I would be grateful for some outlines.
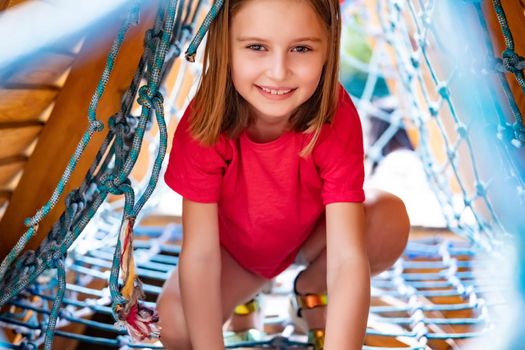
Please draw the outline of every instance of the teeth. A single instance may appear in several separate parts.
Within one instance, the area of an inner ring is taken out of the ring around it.
[[[269,89],[262,87],[261,88],[262,90],[273,95],[283,95],[288,93],[292,90],[291,89],[285,90],[277,90]]]

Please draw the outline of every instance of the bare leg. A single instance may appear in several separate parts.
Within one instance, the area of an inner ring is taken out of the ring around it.
[[[410,225],[404,204],[399,198],[386,192],[378,191],[366,191],[367,199],[364,204],[366,217],[366,233],[368,254],[372,276],[387,269],[400,257],[407,243]],[[301,253],[309,264],[305,270],[299,276],[297,282],[297,290],[302,294],[312,293],[317,294],[326,293],[326,229],[324,219],[319,224],[310,237],[303,246]],[[320,307],[302,312],[310,328],[324,328],[326,317],[326,308]]]
[[[157,306],[160,319],[161,333],[161,341],[166,349],[171,350],[189,350],[192,348],[189,339],[180,296],[178,269],[176,268],[165,283],[157,301]],[[221,249],[221,288],[223,319],[224,322],[228,319],[236,306],[249,300],[254,297],[267,280],[251,273],[242,268],[224,249]]]

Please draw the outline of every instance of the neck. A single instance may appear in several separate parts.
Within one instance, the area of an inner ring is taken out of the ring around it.
[[[254,142],[263,143],[270,142],[280,137],[285,131],[289,130],[289,124],[287,119],[278,120],[274,121],[268,121],[261,118],[256,118],[255,120],[247,129],[248,134]]]

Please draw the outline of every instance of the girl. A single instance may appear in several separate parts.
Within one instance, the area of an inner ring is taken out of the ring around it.
[[[181,120],[175,134],[165,180],[170,187],[183,196],[183,218],[184,238],[179,264],[164,286],[157,303],[162,330],[161,339],[167,349],[224,350],[222,327],[237,305],[247,302],[270,280],[297,259],[308,265],[294,283],[301,311],[321,349],[326,319],[326,334],[324,349],[361,349],[366,328],[370,294],[370,276],[386,269],[400,256],[406,244],[409,224],[403,202],[387,193],[368,192],[365,202],[362,133],[358,115],[348,95],[338,83],[340,24],[339,0],[227,0],[210,28],[204,58],[204,74],[197,93]],[[330,302],[326,306],[325,292]]]

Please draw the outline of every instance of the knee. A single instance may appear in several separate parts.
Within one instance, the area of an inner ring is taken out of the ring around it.
[[[170,350],[191,350],[191,345],[185,321],[179,293],[164,289],[159,296],[157,302],[157,309],[159,316],[159,324],[161,328],[160,335],[160,340],[165,349]]]
[[[405,247],[408,240],[410,229],[410,221],[404,202],[398,197],[392,194],[388,193],[386,201],[388,201],[388,206],[391,213],[391,217],[392,227],[393,233],[397,236],[400,243],[401,250],[399,253],[401,254]]]
[[[370,225],[380,225],[382,230],[386,230],[397,237],[400,242],[407,242],[410,229],[410,222],[406,208],[403,201],[398,197],[388,192],[376,190],[367,193],[367,200],[365,204],[365,210],[367,214],[367,220]]]
[[[410,228],[410,221],[403,201],[398,197],[390,193],[382,191],[375,191],[369,196],[367,192],[367,202],[365,208],[367,215],[367,224],[368,234],[371,241],[369,245],[369,256],[371,260],[371,269],[376,273],[384,270],[391,266],[403,253],[406,247],[408,241]]]

